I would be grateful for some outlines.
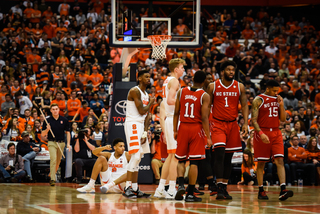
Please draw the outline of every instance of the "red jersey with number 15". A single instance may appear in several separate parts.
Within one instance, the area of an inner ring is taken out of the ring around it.
[[[280,123],[279,120],[279,104],[276,97],[270,96],[263,94],[257,95],[262,99],[262,103],[259,107],[258,121],[257,119],[257,121],[260,128],[279,128]]]
[[[203,96],[206,92],[202,89],[196,89],[188,87],[186,87],[181,90],[180,99],[180,121],[183,123],[202,123],[201,114],[202,98]]]
[[[215,87],[213,91],[213,101],[212,114],[211,114],[213,118],[224,121],[231,121],[235,120],[238,116],[238,107],[240,95],[240,87],[238,82],[234,80],[231,84],[227,87],[223,85],[220,79],[214,82]]]

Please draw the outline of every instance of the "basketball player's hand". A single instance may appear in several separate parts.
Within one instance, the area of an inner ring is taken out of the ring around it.
[[[243,125],[242,128],[242,137],[246,137],[248,134],[248,126],[247,125]]]
[[[277,97],[277,101],[279,104],[280,105],[284,105],[283,99],[279,94]]]
[[[154,104],[155,100],[155,96],[154,95],[149,97],[149,101],[151,104],[152,106]]]
[[[174,132],[174,139],[177,140],[177,136],[178,134],[175,130]]]
[[[106,149],[107,150],[111,150],[111,145],[107,145],[103,147]]]
[[[211,137],[208,137],[207,140],[207,147],[210,148],[211,148],[212,144],[212,142]]]
[[[260,137],[263,142],[263,143],[268,144],[270,143],[268,136],[266,134],[262,134],[261,136],[260,134]]]

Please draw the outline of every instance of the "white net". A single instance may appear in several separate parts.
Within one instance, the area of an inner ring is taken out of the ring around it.
[[[170,41],[171,40],[171,36],[165,35],[152,35],[154,36],[149,36],[147,37],[149,40],[152,46],[153,51],[152,52],[152,58],[157,59],[165,59],[166,57],[166,51],[167,45]]]

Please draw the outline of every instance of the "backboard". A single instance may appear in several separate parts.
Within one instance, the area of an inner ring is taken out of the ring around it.
[[[171,35],[172,39],[168,44],[167,48],[194,48],[202,46],[202,27],[200,23],[200,0],[164,0],[160,1],[144,0],[137,1],[129,0],[111,0],[111,17],[112,21],[109,26],[109,44],[113,47],[140,48],[151,48],[151,46],[147,36],[152,35]]]

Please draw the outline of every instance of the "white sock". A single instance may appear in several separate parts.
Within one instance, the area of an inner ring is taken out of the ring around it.
[[[95,185],[95,180],[94,180],[90,178],[90,180],[88,184],[89,186],[94,187]]]
[[[108,189],[109,189],[114,186],[115,186],[115,183],[112,181],[106,184],[106,185]]]
[[[131,187],[132,183],[131,181],[126,181],[126,188]]]
[[[166,179],[160,179],[158,187],[159,190],[163,190],[166,182]]]
[[[133,191],[137,191],[138,189],[138,184],[136,183],[132,183],[132,187]]]
[[[168,192],[172,192],[171,193],[175,191],[176,181],[169,181],[169,187]]]

